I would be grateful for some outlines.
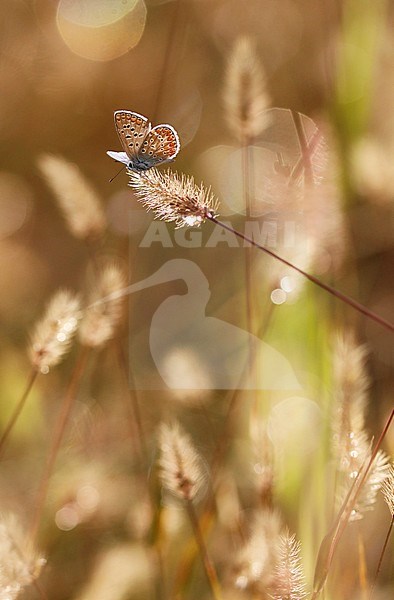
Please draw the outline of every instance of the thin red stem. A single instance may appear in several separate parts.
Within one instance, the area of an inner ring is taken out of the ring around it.
[[[354,481],[352,486],[340,510],[337,518],[329,533],[325,537],[320,547],[318,560],[315,572],[315,588],[311,600],[317,598],[324,586],[333,558],[336,549],[348,523],[351,513],[379,450],[394,417],[394,409],[393,409],[377,442],[366,466],[362,470]],[[322,573],[316,581],[316,574],[323,561],[323,565]]]
[[[147,455],[147,447],[145,435],[143,427],[140,407],[136,389],[133,371],[128,367],[122,346],[120,340],[116,340],[116,349],[118,357],[119,365],[126,383],[128,383],[128,374],[130,379],[130,386],[127,386],[129,395],[130,405],[127,401],[127,409],[128,411],[132,410],[132,414],[130,414],[132,427],[136,426],[137,431],[138,451],[141,462]]]
[[[71,411],[75,401],[77,388],[86,365],[89,353],[89,348],[85,347],[82,350],[71,377],[56,424],[51,446],[43,474],[40,481],[37,496],[34,512],[30,529],[30,537],[34,542],[37,535],[51,477]]]
[[[214,600],[222,600],[221,590],[216,571],[214,566],[209,556],[194,507],[191,500],[186,500],[186,508],[193,530],[195,538],[202,560],[207,578],[209,582]]]
[[[390,523],[386,536],[381,552],[374,579],[371,589],[369,599],[370,600],[372,599],[377,580],[381,569],[381,567],[386,550],[391,534],[394,524],[394,515],[393,513]]]
[[[176,0],[170,25],[168,35],[165,46],[163,62],[160,74],[159,83],[157,87],[156,95],[152,117],[154,121],[157,119],[161,99],[163,95],[164,85],[168,76],[168,69],[172,52],[175,44],[175,34],[178,28],[178,24],[180,17],[181,0]]]
[[[379,315],[371,311],[366,307],[360,303],[320,280],[314,276],[304,271],[279,255],[258,243],[244,234],[230,226],[220,221],[214,216],[207,212],[206,218],[212,222],[224,228],[245,241],[258,248],[267,254],[278,260],[290,268],[297,272],[310,281],[335,297],[376,322],[390,331],[394,331],[394,325]]]
[[[0,456],[4,449],[6,442],[18,418],[21,413],[23,408],[32,388],[35,381],[38,375],[38,370],[32,369],[24,392],[13,412],[9,421],[0,439]]]

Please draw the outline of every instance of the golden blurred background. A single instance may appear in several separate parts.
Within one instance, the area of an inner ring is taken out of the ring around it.
[[[258,217],[278,223],[295,222],[296,234],[290,246],[273,241],[274,250],[389,320],[393,320],[394,82],[393,3],[389,0],[280,0],[12,0],[0,3],[0,312],[0,424],[4,429],[26,385],[31,368],[27,350],[34,325],[44,313],[48,300],[61,287],[82,293],[96,261],[115,260],[126,270],[128,283],[146,278],[168,260],[184,258],[199,263],[212,291],[206,313],[246,330],[244,252],[225,243],[206,245],[214,230],[211,222],[203,225],[201,243],[187,248],[188,236],[167,226],[173,247],[140,244],[153,219],[136,200],[123,172],[110,183],[120,166],[106,155],[107,150],[122,150],[113,125],[113,111],[124,108],[146,115],[152,124],[169,123],[178,131],[182,149],[171,168],[211,187],[221,203],[218,213],[239,229],[244,228],[242,152],[226,116],[226,73],[235,45],[241,37],[251,42],[262,70],[270,122],[252,142],[254,202]],[[207,457],[212,455],[232,397],[224,390],[172,390],[160,383],[149,353],[147,332],[154,312],[170,293],[183,294],[183,282],[170,281],[129,299],[128,312],[118,334],[133,375],[127,386],[137,390],[148,449],[142,462],[130,441],[122,376],[115,375],[117,362],[111,345],[94,352],[79,385],[76,402],[50,486],[38,544],[47,560],[40,582],[50,600],[126,600],[150,598],[211,598],[199,561],[182,589],[176,547],[190,535],[179,510],[165,503],[161,515],[162,549],[169,554],[161,582],[147,530],[152,527],[151,505],[144,498],[146,482],[160,505],[160,493],[155,482],[156,432],[162,419],[179,417]],[[393,333],[307,283],[294,280],[269,257],[254,253],[254,324],[256,334],[283,354],[295,369],[303,393],[260,391],[261,406],[256,409],[253,392],[241,390],[239,426],[222,472],[211,551],[218,561],[227,598],[266,598],[232,586],[234,575],[230,557],[237,551],[237,510],[246,515],[258,505],[254,481],[256,469],[251,448],[255,423],[269,422],[270,443],[281,448],[276,461],[276,502],[303,540],[306,575],[311,582],[319,540],[326,530],[325,475],[330,463],[327,420],[333,395],[333,339],[338,331],[347,331],[368,348],[366,368],[370,382],[365,427],[376,440],[393,405]],[[0,462],[0,512],[15,512],[27,526],[61,402],[73,373],[78,351],[74,346],[69,357],[58,367],[38,377]],[[298,150],[289,110],[303,115],[311,136],[317,125],[326,137],[329,189],[324,184],[304,202],[295,203],[285,187],[267,187],[267,174],[278,146],[290,162]],[[103,209],[106,230],[92,240],[83,240],[71,232],[41,166],[49,154],[74,165]],[[366,563],[371,578],[388,520],[382,501],[371,522],[364,524]],[[335,578],[326,598],[363,598],[353,576],[360,564],[358,555]],[[193,356],[175,354],[167,359],[172,378],[182,378],[179,365],[193,363],[197,388],[204,386]],[[376,599],[391,597],[390,567],[387,555]],[[31,585],[20,597],[39,598],[41,593]],[[386,438],[387,453],[394,448],[393,429]]]

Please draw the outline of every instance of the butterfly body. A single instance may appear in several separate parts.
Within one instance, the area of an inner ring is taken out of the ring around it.
[[[124,164],[130,169],[137,171],[144,171],[150,168],[174,160],[180,149],[180,144],[178,134],[172,126],[167,124],[156,125],[153,129],[147,118],[135,112],[123,110],[119,110],[114,113],[115,128],[124,151],[120,152],[108,151],[107,154],[112,158]]]

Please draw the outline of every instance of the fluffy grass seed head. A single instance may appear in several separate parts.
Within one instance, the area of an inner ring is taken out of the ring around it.
[[[106,218],[98,195],[76,165],[67,161],[61,157],[45,154],[38,159],[38,166],[48,185],[54,194],[71,234],[80,239],[93,239],[101,236],[106,228]]]
[[[114,262],[109,262],[103,266],[94,283],[88,296],[88,305],[85,311],[79,330],[79,339],[83,345],[93,348],[98,348],[104,346],[114,335],[117,327],[122,317],[124,302],[124,296],[115,294],[122,291],[126,285],[126,277],[122,268]],[[115,296],[111,299],[107,298],[112,295]]]
[[[362,519],[365,513],[374,509],[378,493],[388,476],[389,470],[389,458],[381,449],[377,454],[369,470],[366,478],[359,493],[355,504],[350,515],[349,520],[354,521]],[[353,484],[355,478],[363,471],[363,467],[369,462],[371,454],[371,447],[366,432],[360,432],[351,436],[351,445],[352,449],[349,453],[347,467],[342,469],[342,478],[339,483],[337,498],[337,505],[341,506],[347,495],[349,490]]]
[[[365,457],[365,453],[369,447],[367,437],[364,431],[365,413],[369,383],[365,363],[367,353],[365,347],[358,345],[350,333],[341,333],[336,340],[334,350],[334,368],[335,394],[336,404],[332,422],[334,450],[340,461],[339,468],[342,472],[350,472],[354,470],[352,466],[356,460],[360,466]],[[365,449],[361,453],[361,448]]]
[[[254,139],[265,129],[268,123],[267,110],[270,105],[270,98],[266,88],[265,77],[254,46],[249,37],[240,37],[236,42],[229,59],[225,76],[224,99],[226,120],[231,131],[240,142]]]
[[[361,489],[354,507],[350,516],[350,521],[354,521],[362,519],[365,513],[374,509],[379,491],[387,480],[389,476],[389,472],[390,466],[388,457],[383,450],[379,450],[372,464],[365,481]]]
[[[368,435],[364,428],[365,422],[365,414],[369,381],[366,370],[365,363],[367,353],[365,347],[357,344],[354,338],[350,333],[338,335],[334,351],[334,370],[336,409],[333,415],[333,447],[339,461],[338,469],[341,474],[339,485],[339,492],[337,500],[341,504],[354,480],[359,474],[365,464],[369,461],[371,454],[371,446]],[[374,508],[378,492],[388,475],[389,464],[387,455],[383,451],[379,451],[372,464],[349,519],[353,521],[363,518],[364,513]]]
[[[392,463],[389,468],[386,478],[382,485],[382,492],[391,514],[394,518],[394,463]]]
[[[274,592],[273,596],[274,600],[303,600],[307,596],[304,572],[302,566],[300,552],[301,546],[300,542],[296,540],[295,535],[290,535],[288,530],[280,538],[278,549],[278,561],[275,570],[275,575]]]
[[[159,172],[155,167],[143,172],[136,172],[128,169],[128,174],[130,178],[129,184],[134,190],[138,199],[148,211],[152,210],[156,218],[168,222],[175,222],[177,228],[185,226],[199,226],[210,216],[217,216],[218,201],[210,190],[201,185],[197,187],[192,176],[174,174],[170,169],[164,172]]]
[[[349,332],[343,332],[337,336],[334,351],[334,376],[336,383],[336,392],[339,402],[342,406],[341,411],[345,410],[349,411],[349,418],[352,422],[352,426],[360,430],[364,428],[364,416],[367,400],[367,392],[370,384],[366,369],[366,360],[368,352],[365,346],[357,343],[353,335]]]
[[[40,556],[31,544],[26,543],[26,538],[15,516],[14,515],[0,516],[0,600],[13,600],[17,598],[23,588],[31,584],[39,575],[42,568],[46,563],[45,559]]]
[[[196,450],[190,437],[181,427],[177,422],[170,424],[162,424],[159,435],[160,451],[159,465],[160,471],[160,475],[163,486],[175,496],[181,499],[189,501],[196,499],[198,495],[204,491],[206,480],[202,459]]]
[[[47,374],[50,368],[57,365],[68,351],[70,349],[71,343],[77,329],[80,316],[80,305],[79,298],[71,292],[66,290],[59,290],[52,298],[48,304],[44,316],[36,325],[30,339],[29,356],[32,363],[35,368],[42,373]]]

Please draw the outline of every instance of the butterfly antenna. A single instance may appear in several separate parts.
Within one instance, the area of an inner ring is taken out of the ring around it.
[[[127,165],[123,165],[121,169],[115,174],[115,176],[110,179],[109,178],[109,183],[111,183],[123,170],[126,166]]]

